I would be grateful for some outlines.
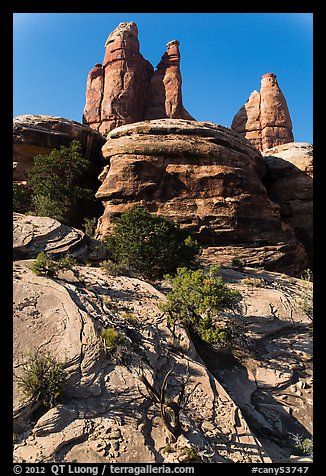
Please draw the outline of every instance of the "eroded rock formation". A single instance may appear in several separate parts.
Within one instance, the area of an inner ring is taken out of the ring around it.
[[[62,257],[68,254],[82,261],[97,261],[102,260],[106,257],[107,253],[104,247],[103,243],[88,236],[80,230],[63,224],[57,220],[49,217],[42,217],[13,213],[13,256],[16,258],[22,257],[29,258],[35,258],[40,252],[44,252],[52,258],[57,258]]]
[[[167,49],[151,78],[148,92],[146,112],[144,119],[174,118],[194,119],[185,109],[182,102],[182,81],[180,69],[180,63],[179,40],[174,40],[166,44]]]
[[[14,261],[14,401],[14,462],[20,462],[139,463],[168,463],[189,462],[189,451],[196,455],[197,462],[248,463],[288,462],[294,449],[289,434],[300,434],[308,438],[312,435],[312,335],[310,322],[302,309],[303,285],[301,280],[274,273],[246,268],[242,273],[227,267],[221,270],[223,281],[243,294],[244,300],[243,314],[229,316],[240,324],[245,324],[243,337],[249,343],[238,356],[230,351],[214,352],[208,347],[199,346],[200,356],[186,331],[178,326],[171,330],[158,307],[165,297],[158,289],[136,278],[108,276],[101,268],[82,266],[75,267],[70,278],[59,276],[55,279],[36,275],[30,270],[31,260]],[[35,413],[35,404],[27,399],[18,383],[23,363],[35,352],[47,352],[65,363],[66,385],[62,400],[53,408],[40,408]],[[190,376],[185,387],[186,406],[180,415],[182,434],[173,442],[163,424],[158,407],[152,402],[140,377],[144,374],[151,385],[159,388],[165,376],[172,369],[166,391],[171,398],[176,397],[186,374]],[[101,348],[100,331],[105,327],[112,327],[122,333],[129,342],[128,365],[113,364]],[[313,284],[305,283],[310,293]],[[252,286],[256,279],[263,284]]]
[[[105,53],[103,64],[96,64],[88,75],[86,91],[86,103],[83,116],[84,123],[104,134],[118,126],[140,121],[146,118],[158,118],[167,117],[192,119],[182,105],[179,41],[175,40],[167,43],[167,51],[163,56],[155,72],[150,62],[144,59],[139,50],[138,31],[135,22],[129,23],[121,23],[109,36],[105,44]]]
[[[294,274],[305,269],[308,259],[304,249],[290,226],[281,221],[278,205],[269,200],[261,179],[265,171],[265,163],[259,151],[246,140],[230,129],[211,123],[171,119],[161,119],[126,125],[111,131],[102,150],[104,158],[109,162],[99,177],[102,182],[96,196],[103,201],[105,211],[99,221],[98,232],[101,237],[108,233],[112,224],[111,218],[136,203],[142,203],[151,211],[175,221],[195,234],[205,249],[203,256],[206,261],[230,263],[234,257],[245,259],[249,263]]]
[[[266,175],[264,182],[270,199],[280,205],[280,213],[283,221],[291,225],[294,229],[299,239],[304,245],[311,259],[313,254],[313,144],[292,142],[274,148],[265,150],[263,154],[265,158],[266,168]]]
[[[121,23],[109,36],[105,44],[105,54],[102,66],[98,64],[90,71],[87,82],[86,103],[83,118],[83,122],[99,132],[104,133],[116,127],[126,123],[136,122],[143,119],[146,105],[147,89],[153,69],[152,65],[144,59],[139,50],[138,31],[135,22]]]
[[[231,128],[239,133],[250,141],[257,149],[262,151],[286,143],[293,142],[292,124],[286,100],[278,84],[275,73],[268,73],[262,76],[260,93],[253,91],[245,105],[241,108],[235,116],[232,123]]]
[[[99,172],[102,162],[101,148],[105,141],[102,135],[88,127],[75,121],[60,117],[44,115],[33,115],[27,114],[14,117],[13,122],[13,180],[19,182],[28,182],[28,171],[33,167],[33,159],[37,154],[48,155],[55,148],[62,146],[68,147],[72,140],[78,140],[81,144],[84,157],[89,160],[92,165],[88,172],[89,178],[94,178]]]

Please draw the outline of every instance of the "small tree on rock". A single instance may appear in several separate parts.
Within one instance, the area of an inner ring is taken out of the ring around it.
[[[138,204],[115,219],[113,233],[105,240],[114,261],[118,263],[134,269],[147,278],[160,278],[166,273],[175,272],[178,267],[183,266],[195,266],[200,251],[200,247],[196,241],[190,236],[188,232],[182,229],[175,223],[163,217],[152,214],[145,208]]]
[[[227,319],[226,321],[221,318],[222,313],[227,310],[240,312],[240,304],[242,297],[239,291],[228,288],[223,282],[222,278],[219,274],[219,266],[211,266],[207,274],[204,273],[203,269],[192,270],[185,268],[178,268],[176,276],[167,275],[165,278],[172,286],[172,290],[166,295],[167,301],[159,306],[167,315],[169,324],[180,324],[189,331],[199,337],[205,342],[217,347],[222,347],[232,341],[236,331],[237,324]]]
[[[87,170],[89,166],[89,162],[82,157],[81,148],[81,144],[77,141],[72,141],[69,147],[62,146],[57,149],[53,149],[49,155],[38,155],[34,157],[34,166],[28,173],[32,195],[32,202],[35,214],[39,216],[46,216],[57,219],[65,223],[69,222],[69,215],[72,209],[80,205],[80,201],[95,201],[94,192],[88,188],[84,188],[78,185],[78,181]]]

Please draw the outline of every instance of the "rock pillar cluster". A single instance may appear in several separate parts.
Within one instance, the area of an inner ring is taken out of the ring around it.
[[[268,73],[262,76],[260,93],[253,91],[245,105],[241,108],[235,116],[232,123],[231,128],[250,141],[258,150],[263,151],[273,147],[294,141],[292,130],[292,123],[286,100],[278,84],[275,73]]]
[[[105,53],[103,64],[97,64],[88,74],[86,93],[86,102],[83,115],[83,123],[104,134],[119,126],[140,121],[145,119],[162,118],[176,118],[193,119],[184,108],[182,104],[179,41],[173,40],[167,44],[167,49],[155,71],[150,62],[144,59],[139,50],[138,29],[134,22],[121,23],[109,36],[105,44]]]

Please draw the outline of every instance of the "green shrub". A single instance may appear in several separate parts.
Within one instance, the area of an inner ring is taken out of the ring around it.
[[[245,278],[240,281],[244,284],[247,285],[254,287],[265,287],[265,280],[261,278]]]
[[[53,199],[50,194],[38,194],[32,196],[32,201],[34,213],[33,214],[43,217],[50,217],[55,219],[61,222],[65,222],[65,217],[69,209],[69,205],[63,201],[61,203],[56,200],[58,199]]]
[[[200,252],[200,248],[198,244],[186,231],[182,229],[176,224],[162,217],[149,213],[147,209],[138,204],[114,220],[114,226],[113,233],[107,238],[106,242],[113,259],[116,263],[122,264],[135,270],[145,277],[155,279],[160,278],[166,273],[173,273],[179,266],[195,266]]]
[[[233,258],[231,265],[237,270],[241,272],[245,270],[244,269],[247,264],[245,260],[242,260],[238,258]]]
[[[300,303],[302,309],[308,318],[312,321],[313,319],[313,291],[308,283],[312,282],[313,278],[312,272],[310,269],[306,269],[301,278],[303,280],[302,293],[303,297]]]
[[[301,435],[297,434],[290,434],[294,447],[294,452],[299,455],[309,456],[312,457],[313,455],[313,440],[310,438],[305,438]]]
[[[58,149],[53,149],[49,155],[38,155],[34,157],[34,166],[28,173],[32,197],[33,210],[36,215],[52,217],[60,221],[67,222],[72,209],[80,206],[80,202],[85,202],[90,203],[95,201],[94,192],[88,188],[84,188],[78,185],[78,181],[87,170],[89,166],[89,162],[81,156],[81,144],[77,141],[72,141],[69,147],[62,146]]]
[[[115,276],[122,276],[120,275],[130,276],[133,274],[129,267],[123,264],[115,263],[114,261],[110,260],[106,260],[101,262],[101,266],[108,275]]]
[[[25,213],[30,209],[32,204],[31,201],[31,193],[30,189],[14,181],[13,186],[13,211],[16,212],[21,213]]]
[[[30,355],[28,361],[22,365],[22,372],[18,379],[18,384],[26,396],[41,402],[46,406],[52,407],[56,404],[58,399],[63,394],[66,379],[66,375],[63,368],[63,364],[58,361],[48,353],[40,352],[33,355]]]
[[[95,217],[91,218],[85,218],[84,220],[83,227],[86,235],[90,237],[94,237],[95,235],[97,224],[97,218]]]
[[[109,327],[108,328],[102,329],[100,334],[103,348],[109,359],[109,361],[115,364],[126,365],[128,361],[128,357],[130,352],[130,348],[129,342],[125,336],[120,332],[113,328]]]
[[[31,266],[31,270],[37,275],[40,275],[52,277],[56,276],[59,270],[68,270],[77,264],[77,261],[68,254],[56,260],[51,259],[45,252],[40,252]]]
[[[236,324],[228,321],[226,322],[221,319],[221,314],[227,310],[239,311],[242,298],[241,294],[236,290],[231,290],[224,284],[220,275],[218,266],[211,266],[206,276],[202,269],[192,270],[185,268],[178,268],[176,276],[167,275],[165,278],[172,286],[172,290],[166,295],[167,301],[160,305],[161,310],[167,314],[169,323],[177,323],[183,325],[185,328],[199,336],[202,340],[214,346],[223,346],[230,342],[235,334]]]

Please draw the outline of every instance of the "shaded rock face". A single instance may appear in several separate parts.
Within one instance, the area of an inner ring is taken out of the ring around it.
[[[221,274],[225,283],[241,292],[245,306],[243,321],[250,344],[240,352],[235,351],[232,358],[227,352],[215,353],[201,345],[196,347],[209,370],[222,384],[240,408],[250,428],[259,439],[273,461],[286,462],[293,450],[290,435],[301,435],[305,438],[312,438],[313,428],[313,347],[312,322],[302,309],[304,294],[308,292],[312,297],[313,283],[275,273],[247,268],[241,273],[229,268],[221,268]]]
[[[89,166],[85,174],[78,179],[78,186],[92,190],[95,193],[98,187],[98,176],[103,166],[103,160],[101,149],[105,141],[101,134],[87,126],[74,121],[59,117],[43,115],[23,115],[13,118],[13,181],[23,186],[28,186],[28,173],[34,164],[34,157],[37,155],[49,155],[53,149],[57,149],[62,146],[69,147],[71,141],[76,140],[80,142],[82,147],[82,154],[89,162]],[[78,226],[82,225],[85,217],[91,218],[100,216],[101,210],[95,200],[85,202],[81,200],[77,206],[71,207],[68,220]]]
[[[268,73],[262,76],[260,92],[254,91],[250,96],[247,102],[238,112],[235,116],[232,123],[231,128],[239,133],[253,144],[257,149],[262,151],[273,147],[293,141],[292,124],[286,100],[278,84],[275,73]]]
[[[27,172],[32,168],[34,156],[39,154],[44,155],[48,155],[53,149],[62,146],[68,147],[73,139],[81,142],[84,157],[90,161],[91,166],[88,174],[90,178],[94,178],[100,169],[102,162],[101,148],[105,141],[99,133],[86,126],[74,121],[59,117],[43,115],[31,115],[27,114],[18,116],[13,119],[13,180],[19,182],[28,182]]]
[[[144,59],[139,50],[138,29],[134,22],[121,23],[109,36],[105,44],[105,53],[103,64],[96,64],[88,76],[86,90],[86,101],[82,122],[104,134],[118,126],[140,121],[146,118],[153,118],[170,117],[191,119],[190,115],[186,112],[182,104],[180,63],[179,42],[175,40],[167,44],[167,51],[163,56],[156,72],[150,62]]]
[[[203,256],[208,263],[217,262],[230,263],[234,257],[245,259],[250,263],[295,274],[304,270],[308,259],[303,247],[297,239],[292,228],[281,221],[278,205],[270,200],[260,178],[265,172],[265,163],[260,153],[246,140],[229,129],[216,124],[183,120],[161,119],[122,126],[110,132],[108,139],[102,150],[104,157],[109,163],[98,178],[103,182],[95,196],[103,201],[105,211],[98,224],[98,234],[104,237],[111,229],[113,216],[125,211],[134,204],[139,203],[144,205],[151,211],[175,221],[195,235],[205,249]]]
[[[263,154],[265,159],[266,167],[266,174],[264,181],[268,195],[272,201],[280,204],[280,213],[283,221],[287,223],[293,227],[299,240],[303,243],[307,251],[312,263],[313,248],[313,144],[292,142],[266,150]]]

